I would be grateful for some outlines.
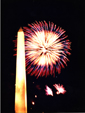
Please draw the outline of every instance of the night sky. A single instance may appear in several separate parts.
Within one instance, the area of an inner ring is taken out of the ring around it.
[[[84,44],[85,40],[84,27],[84,11],[85,7],[84,2],[81,2],[81,0],[77,1],[77,0],[72,1],[68,0],[69,1],[61,0],[44,0],[46,1],[40,0],[30,0],[25,1],[19,0],[2,0],[2,29],[1,46],[2,44],[1,61],[2,62],[1,69],[2,73],[1,74],[1,105],[2,113],[14,113],[14,109],[15,89],[15,85],[16,65],[16,56],[12,56],[15,54],[14,48],[15,49],[13,40],[17,39],[16,38],[17,32],[18,31],[20,27],[27,27],[29,22],[30,23],[35,22],[35,20],[37,21],[41,21],[45,20],[48,23],[50,21],[66,30],[66,35],[68,35],[68,39],[72,42],[71,47],[71,55],[67,57],[69,58],[70,62],[67,62],[67,68],[65,65],[65,69],[62,69],[60,74],[56,73],[55,73],[57,77],[53,78],[53,76],[48,76],[47,78],[43,77],[39,77],[37,80],[35,76],[33,76],[27,75],[27,97],[28,113],[35,112],[41,112],[39,113],[45,112],[43,113],[50,112],[64,112],[68,111],[68,112],[72,111],[76,112],[81,111],[85,111],[85,100],[84,93],[85,95],[84,74],[84,62],[85,64],[84,57]],[[56,91],[54,87],[53,86],[54,83],[59,84],[57,83],[63,84],[67,92],[64,94],[56,95]],[[45,85],[47,85],[51,88],[52,88],[54,96],[46,96],[45,93]],[[36,105],[32,105],[32,101],[34,101]],[[35,95],[37,95],[37,98],[35,98]]]

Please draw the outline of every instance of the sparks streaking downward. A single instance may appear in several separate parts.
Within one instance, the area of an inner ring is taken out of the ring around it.
[[[51,75],[55,76],[55,70],[59,74],[61,70],[61,67],[64,68],[64,64],[67,65],[66,62],[68,61],[67,54],[70,55],[69,49],[70,51],[70,46],[71,42],[68,40],[66,40],[64,39],[68,37],[63,33],[65,33],[64,29],[58,27],[56,30],[56,25],[53,24],[55,23],[50,23],[49,21],[49,25],[45,22],[47,21],[42,22],[42,21],[38,23],[37,20],[35,23],[29,24],[28,23],[29,29],[28,27],[24,27],[25,39],[26,40],[25,43],[25,47],[26,53],[25,51],[26,56],[26,60],[27,72],[28,74],[31,73],[31,75],[34,75],[38,77],[41,76],[47,76],[51,74]]]

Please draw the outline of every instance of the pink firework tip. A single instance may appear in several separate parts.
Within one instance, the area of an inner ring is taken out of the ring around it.
[[[55,71],[57,71],[59,75],[60,71],[61,73],[61,68],[64,68],[64,63],[67,67],[67,63],[65,62],[69,61],[67,57],[67,53],[68,55],[72,54],[69,52],[71,43],[67,38],[66,40],[67,36],[63,33],[65,33],[64,29],[60,28],[62,27],[57,27],[57,29],[55,24],[54,26],[54,23],[49,21],[49,24],[46,23],[46,21],[42,22],[38,21],[40,22],[35,21],[37,22],[30,24],[28,24],[28,27],[23,27],[24,32],[25,36],[25,41],[26,59],[27,73],[33,75],[37,76],[37,79],[40,76],[46,76],[46,77],[51,74],[51,75],[55,76]]]
[[[51,88],[46,85],[46,88],[45,90],[47,97],[48,95],[53,96],[53,92]]]
[[[63,85],[57,84],[52,85],[54,86],[57,91],[56,93],[57,95],[61,94],[65,94],[66,92],[65,87],[64,89]]]

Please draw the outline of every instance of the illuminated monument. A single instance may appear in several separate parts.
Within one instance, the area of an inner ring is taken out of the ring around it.
[[[16,80],[15,95],[15,113],[27,113],[27,99],[26,84],[26,76],[25,61],[25,48],[24,44],[25,46],[24,42],[25,44],[24,37],[24,33],[22,29],[23,28],[20,28],[17,35],[18,35],[17,40],[17,53],[16,68]]]

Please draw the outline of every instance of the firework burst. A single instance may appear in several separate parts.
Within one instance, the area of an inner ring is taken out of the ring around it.
[[[66,92],[65,87],[64,89],[63,85],[57,84],[52,85],[54,86],[57,91],[56,94],[65,94]]]
[[[67,57],[67,53],[69,56],[70,54],[69,50],[71,50],[70,47],[71,42],[67,39],[66,40],[67,36],[63,33],[65,33],[64,29],[63,29],[59,27],[56,28],[56,24],[55,26],[54,23],[51,23],[47,24],[46,21],[42,22],[43,21],[39,22],[35,21],[37,22],[30,24],[27,25],[30,27],[24,27],[25,39],[26,60],[27,72],[29,74],[37,76],[37,77],[42,76],[46,76],[51,75],[55,76],[55,71],[58,72],[58,75],[61,71],[61,67],[64,68],[64,63],[67,67],[67,63],[65,62],[69,61]]]
[[[53,92],[51,88],[46,85],[46,87],[45,91],[47,96],[49,95],[53,96]]]

